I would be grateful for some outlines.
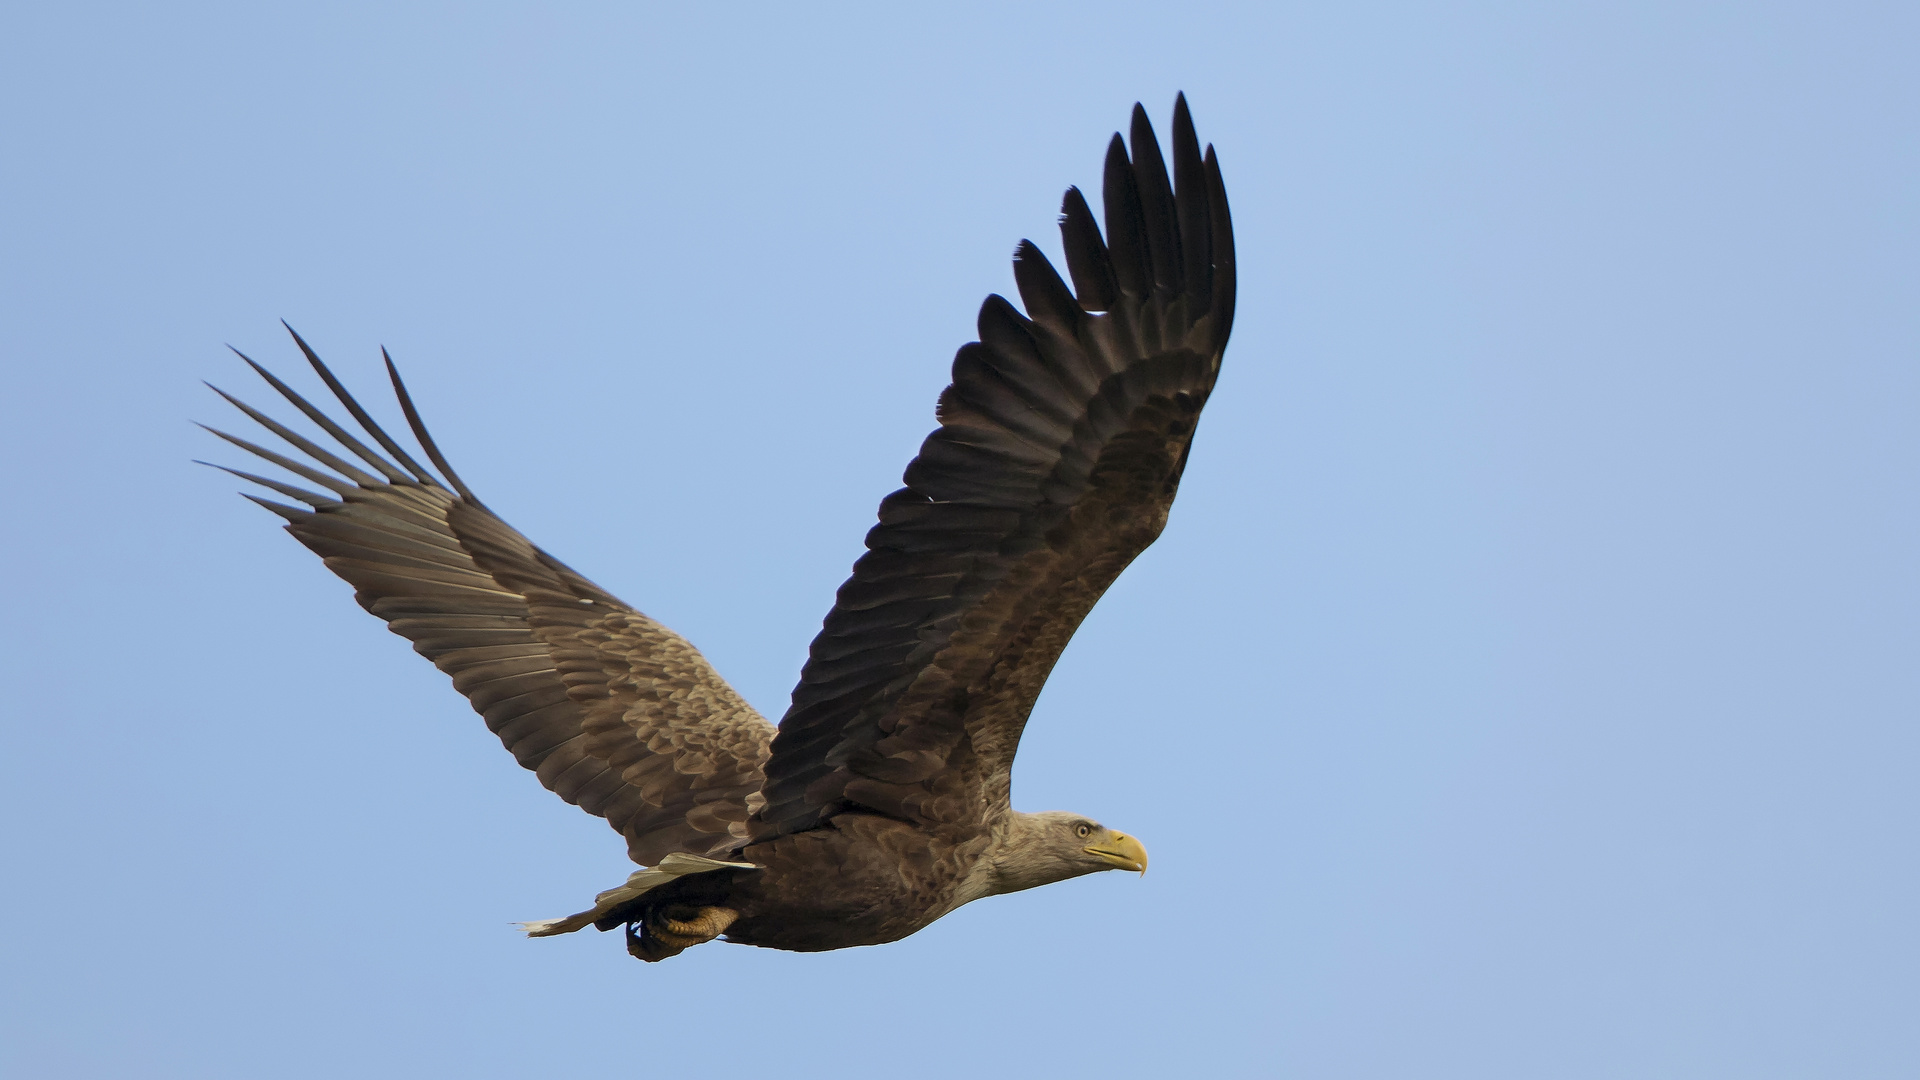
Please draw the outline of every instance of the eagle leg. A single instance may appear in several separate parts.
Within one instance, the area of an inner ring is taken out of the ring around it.
[[[672,908],[650,913],[640,920],[626,923],[627,948],[630,955],[647,962],[657,962],[693,946],[713,939],[725,931],[739,916],[739,912],[727,907],[707,906],[695,908],[685,907]],[[668,911],[686,917],[675,918]]]

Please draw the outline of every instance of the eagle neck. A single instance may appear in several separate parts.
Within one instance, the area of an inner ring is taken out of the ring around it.
[[[1075,871],[1063,866],[1051,855],[1046,840],[1048,831],[1038,815],[1010,811],[992,828],[992,843],[961,885],[955,907],[982,897],[1021,891],[1075,876]]]

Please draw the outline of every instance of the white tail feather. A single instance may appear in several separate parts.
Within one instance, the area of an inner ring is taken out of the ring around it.
[[[553,936],[574,932],[591,925],[610,911],[656,888],[680,877],[727,868],[758,869],[757,864],[721,861],[686,853],[672,853],[665,856],[656,865],[634,872],[623,885],[598,893],[594,908],[563,918],[518,923],[517,927],[531,937]]]

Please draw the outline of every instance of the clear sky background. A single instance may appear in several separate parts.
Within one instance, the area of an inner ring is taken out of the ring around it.
[[[1914,1077],[1920,1064],[1920,8],[1900,3],[1212,4],[908,5],[10,4],[0,16],[0,412],[8,576],[0,798],[0,1072],[19,1077],[686,1076]],[[1093,612],[1041,699],[1014,778],[1017,806],[1080,810],[1143,837],[1154,865],[978,903],[895,945],[809,956],[714,944],[644,967],[610,934],[528,942],[508,923],[569,913],[629,872],[618,837],[520,772],[440,675],[350,602],[347,589],[195,457],[242,463],[187,420],[247,426],[197,380],[268,398],[227,341],[312,386],[276,321],[288,318],[386,418],[376,349],[391,347],[446,451],[483,498],[539,543],[692,639],[757,707],[775,717],[874,511],[927,430],[950,360],[1023,235],[1057,253],[1054,213],[1065,185],[1097,186],[1104,143],[1140,99],[1163,130],[1177,89],[1220,152],[1239,230],[1240,317],[1168,531]]]

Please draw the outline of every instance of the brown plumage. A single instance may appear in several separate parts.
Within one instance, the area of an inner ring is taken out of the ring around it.
[[[892,493],[824,624],[777,730],[739,697],[690,644],[534,546],[476,499],[431,440],[389,358],[387,368],[408,423],[437,476],[373,422],[303,340],[298,347],[374,448],[251,361],[271,386],[346,449],[345,458],[221,394],[309,460],[215,433],[332,494],[238,472],[305,508],[256,498],[355,589],[355,599],[449,675],[516,759],[554,793],[611,823],[643,869],[577,916],[526,925],[535,936],[625,925],[633,955],[654,961],[724,933],[730,941],[809,952],[899,939],[968,901],[1109,868],[1145,869],[1139,842],[1072,813],[1022,814],[1009,807],[1009,772],[1030,708],[1070,636],[1113,579],[1161,532],[1232,325],[1235,284],[1231,222],[1216,156],[1200,150],[1183,97],[1174,108],[1171,182],[1145,111],[1135,105],[1130,143],[1114,135],[1104,175],[1105,239],[1080,191],[1068,189],[1060,222],[1072,291],[1035,246],[1023,240],[1014,257],[1024,314],[996,294],[981,307],[978,341],[961,347],[932,432]]]

